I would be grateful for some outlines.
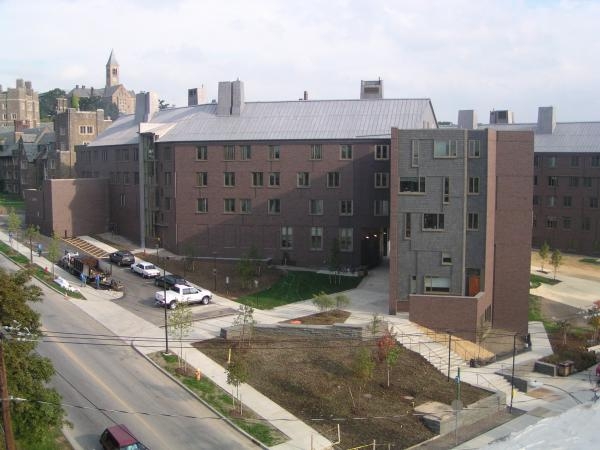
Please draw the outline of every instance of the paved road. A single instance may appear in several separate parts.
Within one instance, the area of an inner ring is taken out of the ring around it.
[[[64,404],[78,407],[64,407],[75,428],[66,430],[71,440],[82,449],[99,449],[98,436],[104,428],[114,423],[125,423],[140,440],[153,449],[178,449],[201,448],[205,449],[258,448],[168,378],[158,371],[128,345],[114,336],[110,331],[52,290],[43,287],[44,301],[33,306],[42,314],[43,329],[53,332],[71,333],[74,338],[58,337],[44,339],[38,346],[39,353],[52,359],[57,373],[52,382],[62,395]],[[3,257],[1,267],[15,270]],[[101,340],[92,340],[92,335],[106,338]]]

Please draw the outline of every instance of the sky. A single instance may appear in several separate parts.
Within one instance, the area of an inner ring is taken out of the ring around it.
[[[558,121],[600,121],[600,96],[597,89],[600,78],[600,40],[597,36],[600,13],[600,1],[515,0],[412,0],[300,0],[116,0],[0,0],[0,19],[3,41],[0,63],[0,85],[14,87],[17,77],[31,81],[35,90],[42,93],[57,87],[68,91],[77,84],[102,88],[105,83],[105,66],[112,48],[120,65],[120,80],[130,91],[154,91],[170,105],[187,106],[187,88],[206,86],[208,101],[217,97],[217,82],[238,79],[244,81],[246,101],[298,100],[306,89],[310,100],[359,98],[361,80],[383,79],[385,98],[430,98],[438,120],[456,122],[459,109],[475,109],[479,122],[487,123],[491,109],[512,109],[517,122],[536,122],[538,106],[556,106]]]

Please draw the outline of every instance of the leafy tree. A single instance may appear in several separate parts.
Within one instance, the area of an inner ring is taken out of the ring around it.
[[[248,339],[248,344],[250,341],[253,333],[253,329],[256,322],[253,317],[253,308],[247,305],[240,305],[238,309],[238,313],[236,317],[233,322],[234,326],[240,326],[241,328],[240,338],[239,342],[241,347],[242,347],[246,338]]]
[[[38,240],[40,236],[39,227],[35,225],[31,224],[30,224],[25,231],[25,238],[29,241],[30,251],[30,260],[33,265],[33,242],[34,240]]]
[[[544,272],[544,264],[546,260],[548,257],[550,251],[550,247],[547,242],[544,242],[540,248],[538,252],[539,257],[540,255],[541,261],[541,271]]]
[[[72,95],[71,100],[71,107],[77,109],[79,109],[80,103],[80,98],[76,95]]]
[[[18,233],[21,229],[22,221],[21,217],[14,211],[14,208],[11,208],[9,212],[8,219],[8,227],[9,233],[10,233],[17,238]],[[11,240],[11,244],[12,246],[12,242]]]
[[[554,249],[550,257],[550,262],[553,268],[553,271],[554,279],[556,279],[556,274],[560,265],[562,264],[562,254],[558,249]]]
[[[390,374],[392,367],[396,364],[400,354],[400,349],[397,344],[395,336],[389,328],[388,328],[382,337],[377,340],[377,356],[379,361],[381,362],[385,361],[387,373],[387,387],[390,387]]]
[[[352,364],[352,371],[357,381],[359,389],[359,399],[362,398],[362,392],[368,381],[372,380],[375,363],[373,360],[371,352],[366,347],[360,347],[355,354]],[[358,405],[354,404],[355,408]]]
[[[105,101],[104,106],[105,117],[107,117],[114,121],[115,120],[119,117],[120,113],[118,107],[114,103],[110,102],[110,103],[106,102]]]
[[[52,267],[52,275],[54,279],[55,272],[55,264],[59,257],[60,257],[59,240],[55,233],[53,231],[50,241],[48,245],[48,259],[50,260]]]
[[[350,304],[350,300],[348,296],[344,294],[337,294],[335,297],[336,306],[338,309],[342,309]]]
[[[324,292],[321,292],[312,299],[312,303],[320,310],[318,311],[324,312],[328,311],[334,308],[335,304],[335,300],[328,295]]]
[[[250,283],[255,273],[255,270],[252,262],[250,259],[249,253],[245,253],[242,257],[237,264],[237,270],[242,282],[242,288],[246,288],[250,287],[251,283]]]
[[[571,327],[571,323],[566,319],[562,320],[559,320],[555,322],[557,327],[560,331],[562,335],[562,341],[563,345],[567,345],[567,341],[568,333]]]
[[[60,430],[64,420],[64,411],[60,405],[61,397],[55,390],[45,387],[54,373],[51,361],[40,356],[35,351],[36,343],[33,338],[29,340],[8,340],[4,345],[5,361],[8,383],[8,390],[11,396],[28,400],[21,402],[10,402],[14,434],[21,448],[36,448],[35,444],[44,441],[46,436]],[[8,324],[16,327],[22,332],[29,333],[32,337],[38,334],[40,326],[39,315],[30,308],[27,303],[41,301],[41,288],[30,284],[31,276],[30,271],[24,270],[9,274],[0,268],[0,325]]]
[[[180,368],[183,364],[183,339],[189,335],[193,325],[193,314],[190,305],[186,303],[179,303],[176,309],[170,312],[168,319],[168,333],[175,338],[179,340],[180,346],[180,352],[179,356]]]
[[[102,97],[94,95],[89,97],[83,97],[79,99],[79,109],[82,111],[95,111],[98,109],[104,109],[104,102]]]
[[[43,121],[48,121],[56,115],[55,107],[57,98],[63,98],[67,96],[67,93],[61,89],[55,88],[55,89],[39,94],[39,103],[40,119]]]
[[[369,329],[372,335],[375,336],[379,330],[382,323],[383,323],[383,319],[377,314],[373,314],[371,321],[369,324]]]
[[[239,394],[239,385],[246,382],[249,376],[249,370],[248,363],[241,353],[242,352],[236,352],[228,363],[226,371],[227,375],[227,383],[233,385],[236,389],[235,397],[238,401],[240,406],[240,413],[242,413],[242,403]],[[235,400],[234,401],[235,406]]]
[[[168,108],[172,106],[163,99],[159,99],[159,110],[163,110]]]
[[[588,323],[593,329],[593,340],[595,344],[598,340],[600,329],[600,300],[596,300],[591,308],[589,308],[587,312],[588,318]]]

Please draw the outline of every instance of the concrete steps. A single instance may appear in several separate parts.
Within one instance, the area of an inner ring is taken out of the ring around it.
[[[77,237],[68,238],[62,239],[62,241],[79,250],[84,253],[88,254],[97,258],[103,258],[108,256],[108,253],[104,250],[84,240]]]

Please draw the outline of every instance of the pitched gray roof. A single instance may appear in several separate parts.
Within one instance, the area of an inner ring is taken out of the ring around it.
[[[600,152],[600,122],[557,122],[554,130],[552,134],[537,133],[537,124],[495,124],[483,126],[499,130],[507,130],[511,131],[530,130],[534,131],[534,153],[541,153],[559,152],[582,153],[587,153]]]
[[[370,100],[332,100],[310,101],[247,102],[240,116],[216,116],[217,104],[211,104],[162,110],[155,114],[149,123],[171,125],[163,134],[159,134],[158,142],[193,142],[266,140],[270,141],[289,140],[347,140],[378,137],[389,138],[392,126],[404,129],[423,128],[425,122],[429,122],[431,127],[436,127],[437,123],[430,99],[374,99]],[[94,141],[89,146],[96,146],[132,144],[137,142],[138,127],[132,114],[118,119]]]

